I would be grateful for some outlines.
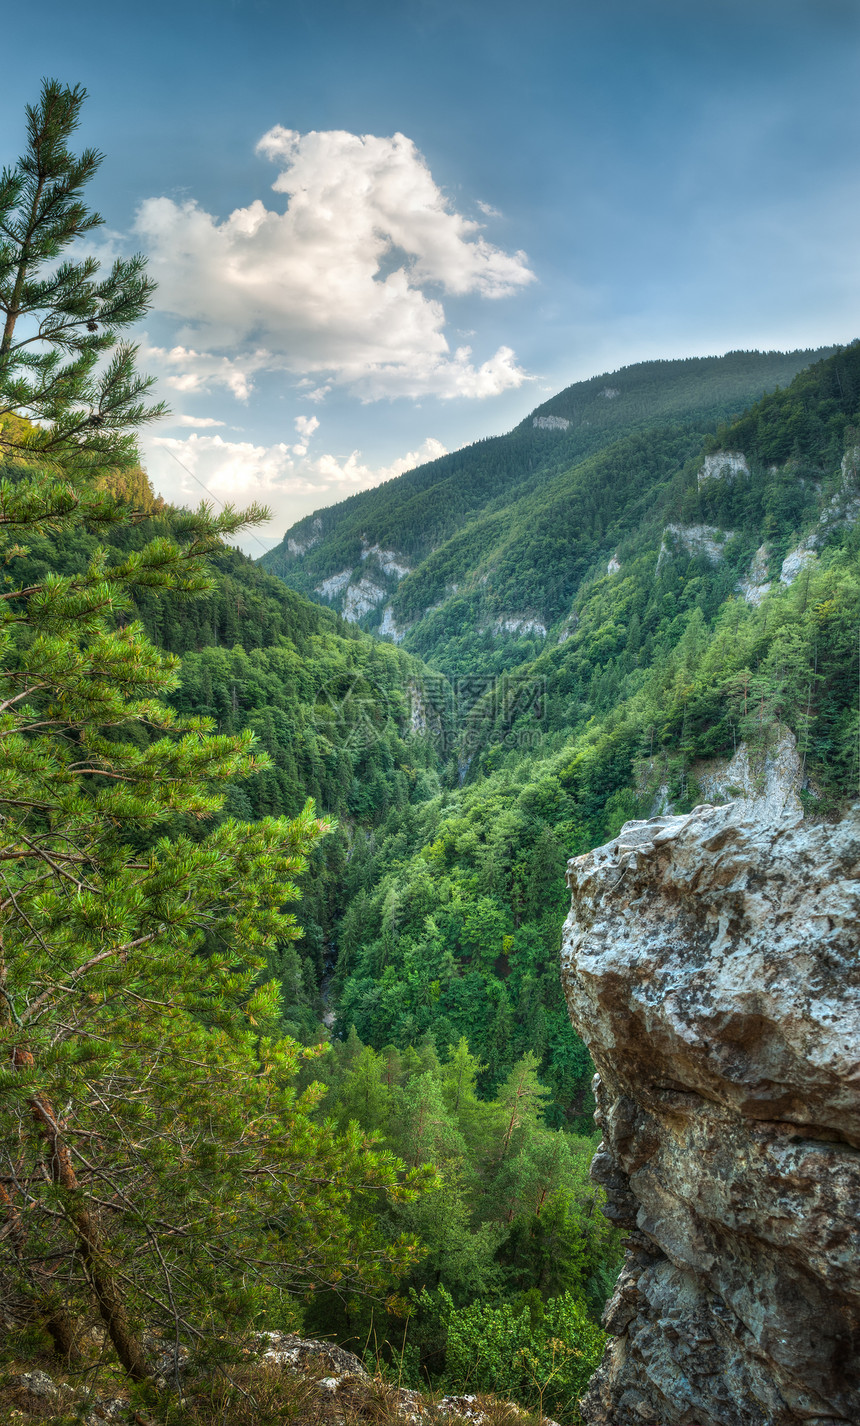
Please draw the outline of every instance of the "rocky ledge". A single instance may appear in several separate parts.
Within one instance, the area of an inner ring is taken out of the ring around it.
[[[628,1232],[626,1264],[603,1320],[613,1337],[581,1408],[588,1426],[819,1426],[860,1422],[860,1256],[856,1234],[860,1207],[860,815],[832,827],[766,823],[737,804],[626,824],[616,840],[568,864],[572,901],[562,955],[564,984],[573,1023],[589,1045],[596,1066],[598,1115],[604,1136],[591,1172],[608,1192],[607,1214]]]
[[[257,1366],[257,1375],[245,1373],[241,1393],[251,1412],[241,1420],[293,1422],[293,1426],[559,1426],[551,1418],[533,1415],[516,1404],[484,1393],[438,1397],[388,1382],[381,1375],[371,1376],[357,1356],[335,1344],[279,1332],[264,1332],[258,1336],[247,1356]],[[85,1426],[156,1426],[154,1416],[137,1408],[126,1397],[100,1398],[84,1385],[57,1381],[40,1369],[0,1376],[0,1420],[4,1426],[22,1426],[49,1421],[66,1424],[73,1419]],[[153,1358],[155,1384],[163,1392],[182,1387],[182,1402],[170,1416],[192,1425],[228,1419],[211,1397],[211,1370],[196,1380],[189,1374],[190,1358],[187,1350],[148,1332],[146,1346]],[[235,1374],[222,1368],[228,1381]]]

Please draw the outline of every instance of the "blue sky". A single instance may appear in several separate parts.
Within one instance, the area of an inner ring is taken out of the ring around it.
[[[45,0],[34,23],[5,19],[6,50],[16,55],[0,98],[5,162],[20,150],[23,108],[45,74],[88,87],[82,138],[107,154],[91,196],[106,218],[103,251],[146,250],[160,284],[158,305],[141,330],[142,366],[154,373],[175,414],[143,443],[153,482],[172,498],[195,502],[202,490],[183,465],[219,499],[265,499],[275,513],[262,541],[276,540],[293,520],[431,455],[512,426],[532,407],[569,382],[640,359],[848,341],[860,333],[860,114],[856,100],[860,54],[860,0],[591,0],[459,0],[366,0],[362,3],[161,0],[142,6]]]

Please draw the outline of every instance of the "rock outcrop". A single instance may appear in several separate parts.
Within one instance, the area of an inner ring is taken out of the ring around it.
[[[383,610],[382,617],[377,633],[379,638],[390,638],[398,645],[405,637],[409,629],[400,627],[396,622],[391,605],[387,605]]]
[[[371,1377],[359,1357],[335,1344],[275,1331],[260,1333],[255,1344],[261,1367],[283,1375],[287,1389],[278,1391],[279,1418],[325,1426],[427,1426],[506,1426],[520,1422],[528,1426],[537,1418],[515,1403],[486,1394],[435,1396],[387,1382],[378,1374]],[[56,1381],[40,1369],[11,1376],[11,1416],[1,1418],[25,1426],[46,1420],[68,1422],[73,1418],[84,1426],[156,1426],[154,1418],[125,1397],[95,1398],[86,1386]],[[185,1351],[180,1374],[186,1406],[203,1405],[203,1415],[193,1408],[188,1421],[211,1420],[211,1399],[207,1389],[211,1368],[198,1379],[188,1375],[189,1354]],[[161,1339],[150,1339],[156,1354],[173,1356],[173,1348]],[[171,1390],[175,1382],[167,1380],[156,1370],[153,1383],[163,1393]],[[246,1378],[245,1398],[253,1404],[254,1380]],[[556,1422],[540,1413],[542,1426],[559,1426]],[[304,1389],[295,1390],[295,1382],[304,1379]]]
[[[355,623],[384,599],[387,591],[366,577],[348,584],[341,611],[345,621]]]
[[[596,1065],[598,1114],[604,1135],[591,1172],[608,1190],[607,1214],[627,1231],[627,1261],[604,1320],[614,1338],[583,1402],[583,1418],[591,1426],[828,1426],[860,1422],[860,1260],[856,1230],[860,1211],[860,814],[833,826],[770,821],[741,802],[626,825],[615,841],[569,863],[572,909],[564,932],[563,977],[572,1020],[589,1045]]]
[[[754,555],[747,573],[738,582],[736,589],[742,596],[746,602],[756,607],[760,605],[771,586],[768,574],[769,554],[767,544],[762,544]]]
[[[724,557],[724,544],[733,537],[735,531],[724,531],[716,527],[701,525],[684,526],[670,523],[664,530],[656,568],[658,573],[667,559],[671,558],[674,545],[678,546],[691,556],[703,555],[713,564],[719,564]]]
[[[788,554],[782,563],[779,582],[785,586],[790,586],[801,572],[816,560],[814,548],[806,547],[817,537],[813,536],[806,542],[806,546],[802,545]]]
[[[498,636],[507,634],[523,636],[534,634],[544,638],[547,633],[546,625],[535,616],[527,614],[511,614],[497,619],[492,627],[493,634]]]
[[[753,752],[744,741],[730,760],[694,763],[694,772],[700,795],[710,802],[720,803],[742,799],[743,816],[765,823],[797,823],[803,819],[804,811],[799,792],[805,790],[815,795],[804,774],[804,766],[794,735],[784,725],[779,736],[766,750]],[[660,806],[659,812],[672,811],[670,807]]]
[[[720,451],[706,456],[698,474],[698,484],[699,488],[714,480],[732,483],[737,476],[749,476],[750,472],[746,457],[742,452]]]

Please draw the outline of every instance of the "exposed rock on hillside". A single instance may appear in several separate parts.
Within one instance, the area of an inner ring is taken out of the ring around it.
[[[579,615],[576,613],[571,613],[565,622],[559,634],[557,642],[560,645],[566,642],[575,633],[579,623]]]
[[[740,579],[736,587],[737,592],[741,593],[746,602],[758,607],[771,587],[768,575],[768,549],[766,544],[762,544],[756,552],[752,560],[747,574]]]
[[[512,614],[494,621],[492,632],[496,635],[513,634],[523,636],[533,634],[545,637],[547,633],[546,625],[535,616],[524,614]]]
[[[564,932],[563,977],[573,1023],[589,1044],[598,1072],[598,1117],[604,1136],[592,1173],[608,1189],[608,1215],[630,1232],[627,1263],[604,1319],[614,1337],[583,1406],[588,1426],[819,1426],[860,1421],[860,1256],[855,1239],[860,1200],[860,966],[860,814],[834,827],[774,822],[737,803],[626,825],[615,841],[569,863],[572,909]]]
[[[367,578],[361,578],[348,586],[343,602],[342,613],[344,619],[348,622],[355,623],[385,598],[386,590]]]
[[[331,575],[315,588],[315,592],[328,599],[333,599],[345,589],[352,576],[352,571],[348,569]]]
[[[292,538],[287,538],[287,547],[290,554],[297,557],[301,557],[320,542],[322,538],[322,520],[318,517],[313,520],[310,532],[305,534],[303,538],[298,539]]]
[[[746,457],[742,452],[721,451],[705,456],[703,464],[698,473],[698,484],[700,488],[708,482],[714,480],[733,481],[737,475],[749,476],[750,472]]]
[[[395,551],[381,548],[378,544],[369,545],[364,541],[361,556],[362,561],[375,557],[383,573],[387,576],[391,576],[398,580],[410,572],[410,566],[405,562],[404,558]]]
[[[377,633],[379,637],[389,637],[396,643],[401,643],[407,632],[407,628],[401,628],[396,622],[391,605],[387,605],[383,611],[382,619]]]
[[[816,557],[813,549],[802,546],[788,553],[782,563],[780,577],[780,582],[786,586],[790,586],[801,571],[814,561]]]
[[[703,554],[714,564],[720,563],[724,555],[723,545],[733,536],[734,531],[723,531],[718,528],[705,525],[685,526],[670,524],[665,527],[657,564],[658,572],[665,560],[671,557],[673,547],[676,543],[691,556]]]
[[[780,582],[786,586],[791,585],[800,573],[816,560],[817,553],[826,543],[831,535],[843,528],[851,528],[860,517],[860,480],[857,475],[860,462],[860,448],[852,444],[843,455],[840,472],[835,489],[822,505],[815,528],[792,550],[786,556],[781,565]]]
[[[746,743],[741,743],[731,759],[698,764],[696,772],[700,794],[717,803],[740,798],[744,801],[736,807],[736,814],[769,822],[800,821],[804,815],[799,793],[805,784],[803,765],[794,736],[788,729],[784,729],[779,739],[763,753],[752,755]]]

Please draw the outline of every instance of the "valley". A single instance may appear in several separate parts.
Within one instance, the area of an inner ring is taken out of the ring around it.
[[[388,1298],[342,1291],[332,1275],[300,1305],[302,1327],[358,1351],[371,1331],[387,1364],[405,1383],[459,1385],[479,1341],[522,1341],[537,1360],[560,1330],[574,1355],[541,1397],[569,1422],[606,1340],[598,1322],[623,1260],[619,1231],[600,1213],[605,1191],[587,1176],[596,1145],[591,1057],[570,1021],[558,971],[567,861],[611,840],[627,822],[769,787],[776,757],[792,799],[818,822],[837,817],[858,786],[860,344],[833,352],[722,358],[690,373],[690,362],[614,375],[590,398],[610,415],[571,434],[582,394],[558,396],[512,437],[484,443],[309,520],[289,533],[293,564],[212,547],[208,590],[157,590],[137,580],[127,614],[178,669],[166,703],[178,719],[203,719],[222,739],[252,738],[265,764],[229,781],[214,816],[170,814],[171,835],[200,848],[235,826],[307,816],[307,799],[326,820],[295,891],[294,929],[266,941],[255,980],[275,995],[274,1033],[312,1057],[292,1071],[320,1130],[363,1136],[421,1180],[419,1197],[386,1206],[358,1197],[343,1221],[375,1235],[398,1266]],[[16,579],[36,589],[46,577],[83,581],[106,536],[87,524],[36,530],[17,559]],[[108,531],[106,567],[122,569],[192,518],[155,500],[143,473],[105,480],[104,493],[145,506],[142,517]],[[501,1367],[505,1349],[476,1380],[534,1407],[534,1387]],[[362,590],[385,583],[391,603],[361,605]],[[422,523],[436,501],[448,524],[431,534]],[[622,420],[624,382],[643,391]],[[751,397],[735,414],[740,366]],[[272,570],[299,585],[320,584],[313,602]],[[446,499],[452,481],[463,486],[459,512]],[[217,953],[216,931],[203,933],[203,955]],[[152,741],[143,723],[135,736],[142,757]],[[411,632],[392,638],[395,617]]]

